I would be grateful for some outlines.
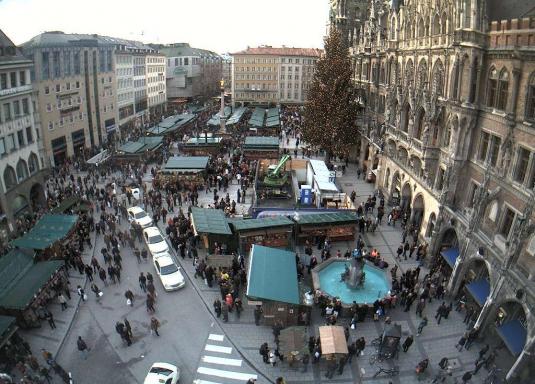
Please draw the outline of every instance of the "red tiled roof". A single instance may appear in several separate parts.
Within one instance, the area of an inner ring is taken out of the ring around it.
[[[310,48],[278,47],[272,47],[268,46],[266,47],[258,47],[248,48],[245,50],[233,53],[232,55],[264,55],[287,56],[314,56],[319,57],[324,51],[320,49]]]

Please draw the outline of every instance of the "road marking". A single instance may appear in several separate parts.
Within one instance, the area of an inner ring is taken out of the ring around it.
[[[226,347],[208,344],[205,346],[205,350],[207,351],[214,352],[218,352],[222,353],[231,354],[232,352],[232,348],[230,347]]]
[[[197,371],[199,373],[213,376],[217,376],[227,378],[239,380],[243,380],[245,381],[252,378],[257,380],[257,375],[253,374],[244,373],[221,370],[203,367],[199,367]]]
[[[234,359],[224,358],[213,356],[203,356],[202,359],[204,362],[208,363],[224,365],[227,365],[239,367],[243,364],[241,359]]]
[[[208,338],[209,340],[218,341],[223,341],[224,339],[224,335],[214,334],[210,334]]]
[[[194,384],[219,384],[221,383],[216,383],[211,381],[207,381],[198,379],[194,381]]]

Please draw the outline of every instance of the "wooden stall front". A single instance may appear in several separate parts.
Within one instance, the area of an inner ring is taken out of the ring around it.
[[[168,182],[179,182],[183,188],[190,190],[194,188],[204,187],[207,167],[208,165],[209,157],[203,156],[198,157],[194,156],[185,157],[181,156],[174,156],[169,158],[163,169],[157,173],[155,180],[156,183],[160,183],[162,185]]]
[[[346,211],[348,212],[331,212],[301,215],[298,224],[298,233],[297,238],[299,244],[303,244],[308,240],[314,244],[317,243],[316,239],[328,237],[332,241],[355,241],[357,217],[354,212]]]
[[[287,251],[254,244],[251,249],[248,262],[248,272],[246,296],[250,305],[262,305],[264,325],[274,325],[277,321],[284,327],[301,324],[308,315],[309,307],[303,305],[300,296],[299,285],[295,260],[295,253]]]
[[[222,137],[192,137],[183,145],[182,150],[185,154],[192,156],[202,156],[215,155],[220,152],[222,143],[221,144]]]
[[[232,234],[232,232],[223,211],[218,209],[192,207],[192,223],[195,235],[199,235],[208,253],[213,255],[216,243],[223,247],[223,253],[230,253],[236,250],[236,246]]]
[[[291,242],[294,222],[283,215],[278,217],[270,217],[255,219],[245,219],[235,220],[230,222],[238,236],[238,242],[240,251],[244,253],[249,252],[253,244],[257,244],[275,248],[289,248]]]
[[[275,159],[279,159],[279,141],[278,137],[268,136],[248,136],[245,140],[243,147],[243,151],[244,157],[248,160]]]

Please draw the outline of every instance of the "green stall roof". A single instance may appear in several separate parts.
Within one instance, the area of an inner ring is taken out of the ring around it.
[[[353,222],[356,223],[357,217],[355,213],[351,211],[346,212],[331,212],[315,214],[311,214],[301,215],[298,224],[303,225],[317,225],[328,224],[345,223],[349,223]]]
[[[279,302],[294,304],[300,304],[300,300],[295,257],[295,253],[287,251],[262,246],[255,244],[251,247],[250,256],[250,260],[248,274],[248,284],[246,294],[250,298],[262,300],[269,300]]]
[[[129,154],[134,154],[139,152],[144,146],[144,144],[140,142],[133,142],[129,141],[119,147],[118,150]]]
[[[39,250],[43,250],[49,247],[59,240],[63,239],[74,227],[78,219],[78,215],[47,214],[40,219],[29,232],[23,235],[23,236],[12,241],[13,245],[20,248],[25,248]]]
[[[295,223],[293,221],[284,216],[278,216],[276,217],[271,217],[252,219],[233,220],[230,223],[236,231],[243,231],[265,229],[282,226],[291,226]]]
[[[232,235],[232,233],[224,213],[222,210],[218,209],[192,207],[192,220],[194,228],[197,233]]]
[[[244,143],[244,149],[253,148],[262,148],[271,147],[275,149],[279,149],[279,141],[278,137],[262,136],[247,136]]]
[[[5,341],[7,341],[8,340],[3,337],[8,337],[16,328],[16,319],[15,317],[7,316],[0,316],[0,346],[2,346]]]
[[[54,260],[52,261],[40,262],[32,265],[22,274],[18,275],[16,279],[12,279],[12,284],[7,289],[0,292],[0,307],[9,309],[24,310],[30,305],[34,297],[44,286],[48,281],[64,263],[62,260]]]
[[[206,169],[210,157],[204,156],[174,156],[169,158],[164,168],[165,171],[190,170],[202,170]]]

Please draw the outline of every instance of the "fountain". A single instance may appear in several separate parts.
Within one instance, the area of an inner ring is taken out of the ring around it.
[[[346,263],[344,272],[341,276],[341,281],[345,281],[346,285],[351,289],[355,289],[358,287],[362,287],[365,281],[365,272],[363,271],[365,263],[364,259],[361,257],[353,257],[350,268]]]
[[[338,297],[345,305],[351,305],[354,301],[359,304],[372,303],[376,300],[381,299],[387,295],[390,289],[390,284],[385,272],[369,263],[358,253],[354,252],[351,259],[331,258],[320,264],[312,271],[312,276],[314,288],[320,290],[324,293],[332,297]]]

